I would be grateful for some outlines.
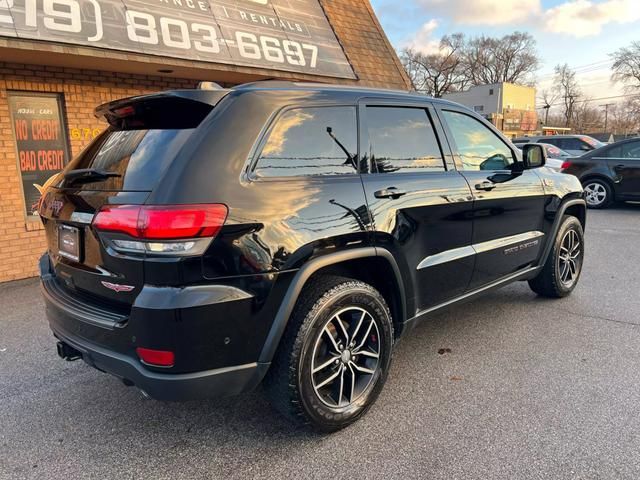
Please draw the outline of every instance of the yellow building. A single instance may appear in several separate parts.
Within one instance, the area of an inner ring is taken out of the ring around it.
[[[475,86],[465,91],[446,94],[442,98],[462,104],[482,115],[493,123],[508,136],[513,137],[532,133],[538,129],[537,115],[535,108],[536,88],[503,82],[494,84]]]

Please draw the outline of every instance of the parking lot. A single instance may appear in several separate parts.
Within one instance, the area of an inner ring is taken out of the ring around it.
[[[631,479],[640,477],[640,294],[640,205],[622,205],[606,211],[589,211],[586,239],[587,255],[580,285],[570,298],[554,301],[538,298],[522,282],[430,318],[399,344],[386,388],[368,415],[346,430],[327,436],[296,429],[275,414],[260,391],[240,398],[169,405],[144,398],[139,392],[79,362],[67,363],[58,358],[44,315],[37,281],[33,280],[3,284],[0,293],[0,478],[174,478],[405,478],[454,479],[528,478]]]

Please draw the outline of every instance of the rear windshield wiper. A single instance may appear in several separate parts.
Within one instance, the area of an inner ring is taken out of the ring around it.
[[[65,180],[65,186],[70,186],[80,184],[98,182],[104,181],[112,177],[121,177],[121,174],[104,170],[91,168],[85,169],[76,169],[68,171],[64,176]]]

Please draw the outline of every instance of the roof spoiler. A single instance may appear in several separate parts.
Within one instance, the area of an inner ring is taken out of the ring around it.
[[[132,129],[179,129],[196,128],[222,98],[228,94],[229,90],[217,89],[215,90],[180,90],[130,97],[103,104],[95,108],[95,117],[103,118],[114,128],[123,130]]]

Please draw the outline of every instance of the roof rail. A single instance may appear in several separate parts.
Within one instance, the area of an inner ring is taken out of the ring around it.
[[[236,90],[243,89],[258,88],[263,87],[269,87],[276,88],[281,87],[286,88],[286,87],[290,88],[298,86],[298,82],[268,78],[267,79],[259,80],[242,84],[237,85],[231,88]]]
[[[294,81],[273,79],[266,79],[253,82],[237,85],[232,88],[233,90],[256,89],[264,88],[267,89],[273,88],[292,89],[309,89],[354,90],[377,92],[391,92],[415,95],[424,95],[412,90],[407,90],[389,89],[381,87],[367,87],[351,84],[326,83],[311,81],[302,81],[298,80]]]

